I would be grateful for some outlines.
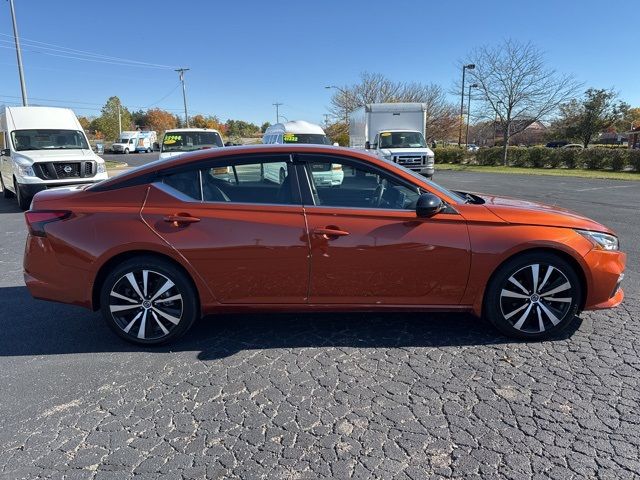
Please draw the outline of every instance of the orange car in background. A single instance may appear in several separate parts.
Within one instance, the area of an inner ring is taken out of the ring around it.
[[[462,311],[485,317],[504,334],[523,339],[540,339],[559,334],[583,310],[614,307],[621,302],[625,256],[613,231],[592,220],[560,208],[506,198],[450,191],[406,169],[363,152],[326,146],[265,145],[204,151],[155,162],[94,185],[38,192],[26,217],[29,230],[24,263],[26,285],[34,297],[101,310],[109,326],[125,340],[142,344],[158,344],[178,338],[201,316],[221,312],[290,311]],[[313,179],[336,167],[345,173],[338,185],[323,185]],[[276,181],[263,175],[273,162],[287,171]]]

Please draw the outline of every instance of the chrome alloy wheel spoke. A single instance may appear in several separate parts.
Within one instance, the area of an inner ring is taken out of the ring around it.
[[[509,276],[502,285],[499,296],[499,306],[504,319],[508,321],[514,329],[531,333],[542,333],[554,326],[559,325],[568,314],[574,301],[573,286],[563,271],[556,267],[542,263],[531,263],[520,268]]]
[[[140,340],[156,340],[170,334],[174,327],[178,325],[182,319],[184,306],[182,294],[173,281],[165,275],[152,270],[141,269],[126,273],[115,283],[110,293],[110,298],[108,307],[112,317],[118,327],[125,333]]]

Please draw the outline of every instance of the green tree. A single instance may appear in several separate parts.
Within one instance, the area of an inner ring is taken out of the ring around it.
[[[116,140],[119,135],[119,121],[118,116],[120,111],[122,130],[127,130],[132,128],[132,118],[131,114],[126,108],[122,106],[120,99],[116,96],[111,96],[101,110],[101,116],[95,119],[91,124],[91,128],[102,134],[106,140]]]
[[[260,128],[261,133],[263,133],[263,135],[270,126],[271,126],[270,122],[267,121],[262,124]]]
[[[131,121],[135,128],[139,127],[148,126],[148,115],[147,117],[148,112],[140,109],[131,113]]]
[[[229,120],[226,122],[227,134],[228,136],[234,138],[245,137],[249,137],[256,134],[261,130],[258,126],[252,123],[247,122],[240,120]]]
[[[578,139],[586,147],[596,135],[609,129],[622,119],[629,110],[629,106],[618,99],[617,93],[611,90],[589,88],[581,99],[574,99],[562,105],[560,110],[559,127],[566,137]]]

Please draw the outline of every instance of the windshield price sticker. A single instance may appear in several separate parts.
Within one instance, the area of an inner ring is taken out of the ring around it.
[[[392,135],[391,134],[391,132],[382,132],[381,135],[382,136],[384,137]]]
[[[284,133],[283,139],[285,142],[294,143],[298,141],[298,137],[295,134],[289,133],[285,134]]]
[[[182,140],[182,136],[180,135],[166,135],[163,140],[163,144],[168,145],[170,145]]]

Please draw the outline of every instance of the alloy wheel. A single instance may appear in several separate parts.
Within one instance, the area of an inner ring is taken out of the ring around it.
[[[115,283],[109,294],[109,311],[116,325],[127,335],[142,340],[158,340],[168,335],[177,327],[181,320],[184,312],[184,306],[183,297],[176,284],[168,277],[155,271],[147,269],[131,271],[121,276]]]
[[[502,314],[505,320],[511,324],[514,329],[527,333],[542,333],[560,324],[571,310],[575,299],[574,287],[564,272],[556,266],[542,263],[534,263],[523,267],[516,271],[504,281],[500,292],[499,303]]]

